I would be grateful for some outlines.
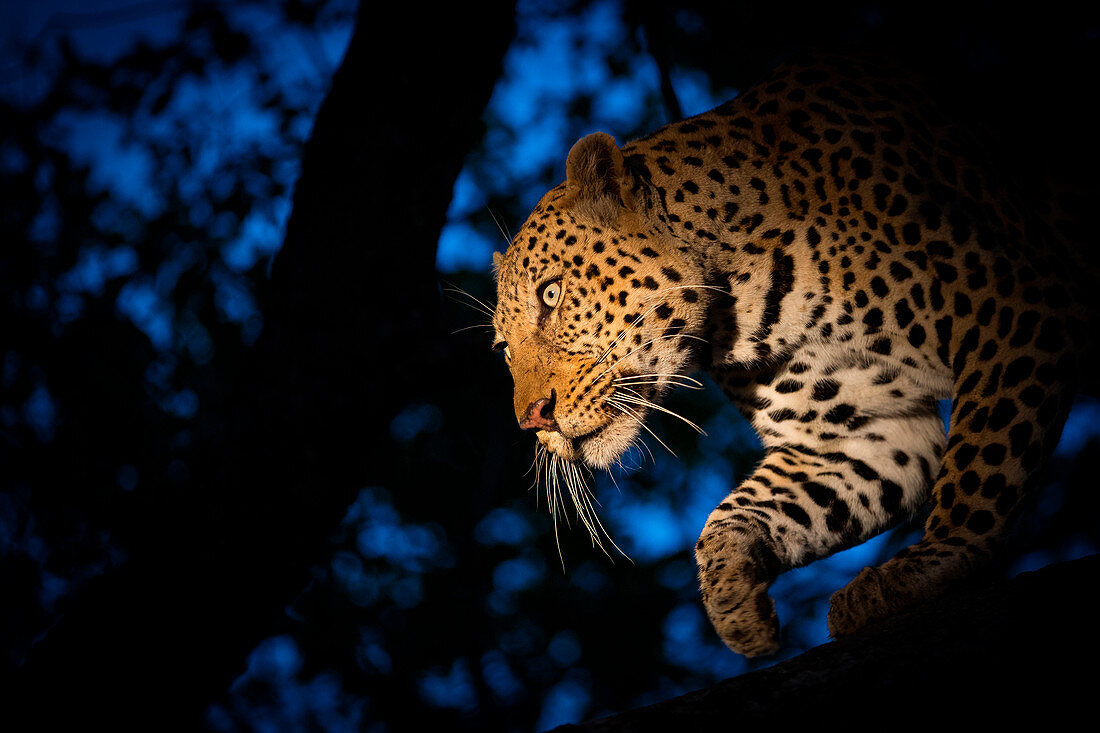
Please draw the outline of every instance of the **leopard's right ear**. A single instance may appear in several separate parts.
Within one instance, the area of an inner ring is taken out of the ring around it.
[[[623,210],[627,208],[630,197],[625,182],[624,158],[613,137],[602,131],[585,136],[573,146],[568,155],[566,169],[570,205],[606,225],[613,224]]]
[[[492,258],[492,273],[494,281],[499,281],[499,278],[503,260],[503,255],[498,251],[494,251]]]

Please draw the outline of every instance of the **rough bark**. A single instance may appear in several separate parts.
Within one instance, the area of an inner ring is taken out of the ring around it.
[[[1074,725],[1075,715],[1090,715],[1095,705],[1096,661],[1100,640],[1095,621],[1095,589],[1100,578],[1100,555],[1025,573],[1009,581],[967,589],[875,625],[845,639],[820,646],[786,662],[673,699],[606,718],[555,729],[561,733],[732,729],[755,730],[781,723],[803,723],[859,729],[886,724],[904,727],[934,719],[951,727],[967,724],[1015,723],[1019,726],[1040,715],[1053,724]]]

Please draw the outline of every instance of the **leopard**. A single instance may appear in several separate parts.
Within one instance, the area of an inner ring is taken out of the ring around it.
[[[860,543],[924,512],[923,535],[883,564],[863,569],[828,601],[827,630],[835,640],[946,593],[988,569],[1003,551],[1008,531],[1051,456],[1095,345],[1096,273],[1060,214],[1057,196],[1028,197],[983,150],[980,138],[954,124],[919,80],[874,58],[814,55],[779,66],[769,78],[717,107],[620,146],[606,131],[585,135],[567,152],[564,181],[545,194],[493,266],[497,292],[492,349],[502,351],[514,382],[513,414],[561,466],[604,469],[622,460],[673,389],[695,373],[705,373],[759,433],[764,457],[708,516],[694,549],[702,606],[724,645],[748,658],[780,650],[780,626],[769,588],[780,574]]]

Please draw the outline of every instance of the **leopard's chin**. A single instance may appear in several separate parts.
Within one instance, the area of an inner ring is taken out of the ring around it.
[[[573,439],[567,438],[559,432],[555,431],[540,430],[535,433],[538,440],[549,452],[566,460],[573,461],[580,460],[581,456]]]
[[[566,460],[579,461],[594,469],[608,468],[622,457],[635,441],[639,431],[638,424],[632,419],[622,416],[612,420],[585,434],[570,439],[555,431],[539,431],[536,435],[539,441],[552,453]],[[638,414],[639,419],[644,419],[644,413],[640,410]]]

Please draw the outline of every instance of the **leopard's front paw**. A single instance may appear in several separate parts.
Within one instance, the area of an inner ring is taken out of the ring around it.
[[[773,602],[767,593],[770,577],[763,563],[751,553],[744,550],[744,543],[720,533],[704,533],[696,547],[696,558],[699,570],[702,597],[709,619],[723,641],[731,650],[749,657],[773,654],[779,649],[779,625]]]
[[[865,567],[848,585],[832,594],[827,622],[830,637],[838,638],[852,634],[871,622],[891,616],[911,605],[915,601],[914,587],[897,573],[900,568],[895,567],[892,574],[888,563],[886,567]]]

